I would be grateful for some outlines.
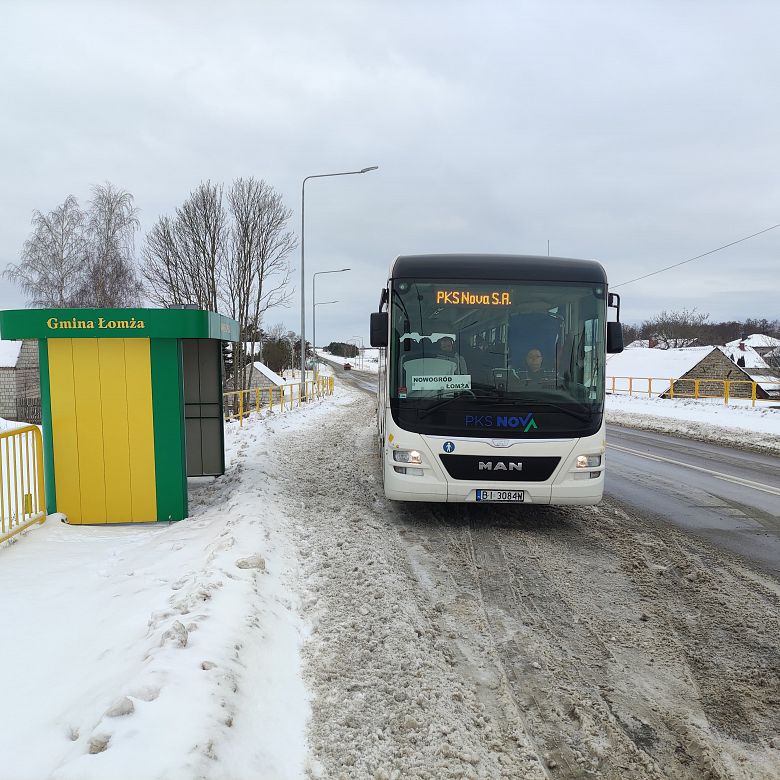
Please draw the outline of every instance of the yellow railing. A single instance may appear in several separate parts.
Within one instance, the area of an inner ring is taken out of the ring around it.
[[[755,406],[757,400],[757,383],[749,380],[731,380],[704,378],[689,378],[681,379],[650,377],[633,377],[607,376],[606,381],[606,392],[617,395],[644,396],[651,397],[667,393],[669,398],[691,398],[698,399],[723,398],[726,405],[733,400],[751,400],[751,406]],[[654,392],[652,385],[656,383]]]
[[[239,391],[232,391],[224,393],[224,408],[225,422],[238,419],[241,426],[243,419],[253,412],[259,412],[261,408],[267,408],[271,411],[277,410],[282,411],[289,410],[301,405],[301,395],[304,403],[308,400],[321,398],[333,394],[334,378],[321,376],[316,379],[307,380],[304,388],[300,383],[284,385],[278,387],[256,388]]]
[[[27,425],[0,433],[0,544],[21,532],[34,523],[43,523],[46,519],[42,446],[41,432],[37,426]]]

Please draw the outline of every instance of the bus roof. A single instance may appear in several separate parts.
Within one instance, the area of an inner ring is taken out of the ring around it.
[[[391,278],[443,279],[454,280],[458,279],[520,281],[553,281],[607,283],[606,273],[600,263],[594,260],[588,260],[530,255],[472,254],[428,254],[398,256],[391,267]]]

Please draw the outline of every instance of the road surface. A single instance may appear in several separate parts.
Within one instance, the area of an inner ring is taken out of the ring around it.
[[[654,522],[670,523],[729,551],[742,555],[756,566],[780,578],[780,458],[661,434],[607,425],[607,466],[606,493]]]
[[[306,600],[316,633],[306,647],[307,673],[314,695],[310,740],[323,777],[355,778],[541,778],[768,780],[780,777],[780,649],[780,583],[763,568],[747,563],[705,532],[656,510],[652,517],[631,507],[635,492],[618,501],[609,495],[599,507],[518,507],[387,502],[382,494],[371,395],[358,389],[367,378],[343,371],[338,381],[348,387],[322,429],[291,432],[283,463],[290,495],[300,496],[303,524],[298,541],[312,591]],[[758,483],[756,465],[748,455],[746,462],[732,464],[735,478]],[[675,459],[704,458],[705,452],[677,447]],[[617,446],[638,451],[651,446],[623,436]],[[628,460],[627,465],[611,464],[616,471],[643,468]],[[305,482],[319,486],[314,494],[299,493]],[[647,454],[620,453],[645,462]]]

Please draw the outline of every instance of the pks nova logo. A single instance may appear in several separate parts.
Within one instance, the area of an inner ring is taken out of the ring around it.
[[[531,429],[538,430],[538,427],[534,419],[534,414],[531,412],[524,416],[512,415],[465,415],[464,422],[466,427],[489,428],[522,429],[524,433],[528,433]]]

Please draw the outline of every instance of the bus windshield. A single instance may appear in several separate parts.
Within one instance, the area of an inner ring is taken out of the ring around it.
[[[447,430],[468,435],[484,435],[480,428],[495,427],[495,420],[519,420],[518,425],[504,425],[508,436],[516,435],[531,412],[536,420],[545,418],[545,431],[533,426],[523,435],[583,435],[600,425],[603,410],[606,303],[606,290],[604,284],[555,282],[443,281],[395,279],[392,286],[389,355],[389,388],[391,407],[400,424],[413,430],[432,432]],[[479,419],[492,421],[489,425],[472,424]]]

